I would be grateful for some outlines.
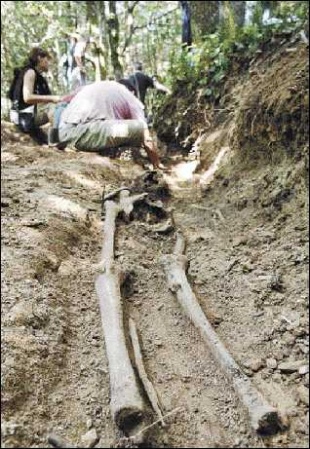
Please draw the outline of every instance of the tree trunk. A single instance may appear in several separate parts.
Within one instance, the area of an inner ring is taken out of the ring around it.
[[[191,12],[193,28],[193,32],[195,40],[199,40],[203,35],[211,34],[215,32],[218,26],[219,22],[219,1],[191,1]]]
[[[237,26],[241,27],[244,25],[245,19],[246,2],[244,1],[231,1],[232,8],[234,12],[235,22]]]
[[[109,7],[109,11],[107,21],[108,29],[107,27],[109,41],[111,64],[113,68],[114,75],[116,80],[118,80],[123,77],[123,68],[120,62],[118,50],[119,50],[119,33],[120,31],[119,22],[116,9],[116,1],[109,1],[108,3]]]

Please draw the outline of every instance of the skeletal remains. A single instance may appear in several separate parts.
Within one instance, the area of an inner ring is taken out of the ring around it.
[[[126,343],[121,293],[121,282],[124,274],[114,260],[114,244],[117,216],[122,212],[128,217],[137,201],[143,201],[147,193],[130,196],[129,188],[123,188],[116,191],[106,197],[104,203],[105,214],[104,229],[104,238],[100,268],[100,272],[96,280],[96,289],[99,299],[107,355],[109,364],[110,386],[110,404],[113,418],[117,426],[129,436],[139,428],[143,427],[148,419],[144,403],[130,358]],[[187,280],[186,273],[187,259],[184,255],[185,245],[184,239],[179,233],[173,255],[165,255],[162,261],[170,290],[175,293],[179,302],[187,314],[199,330],[206,341],[214,357],[219,363],[224,371],[230,378],[242,402],[248,410],[252,426],[258,433],[273,433],[281,428],[281,422],[277,410],[267,403],[248,378],[242,371],[222,343],[205,316]],[[135,323],[130,319],[129,326],[137,371],[151,403],[161,422],[163,422],[163,417],[156,391],[147,377],[143,364]],[[140,429],[139,434],[143,434]]]
[[[128,326],[134,357],[134,361],[138,375],[151,404],[159,419],[149,425],[145,404],[141,394],[127,347],[121,294],[121,287],[126,275],[115,262],[114,255],[114,243],[117,217],[121,212],[128,218],[133,209],[136,202],[145,200],[147,193],[130,196],[130,189],[123,187],[105,196],[103,204],[105,212],[104,231],[104,237],[101,261],[98,266],[99,272],[96,281],[96,289],[99,299],[102,322],[109,367],[110,385],[110,405],[113,418],[118,428],[123,431],[126,436],[127,444],[133,443],[135,448],[145,441],[146,431],[158,423],[165,427],[164,419],[173,414],[177,409],[163,416],[161,405],[155,389],[149,379],[144,366],[136,324],[130,317]],[[185,248],[185,239],[179,232],[173,254],[165,255],[161,261],[165,271],[169,288],[174,293],[185,312],[201,333],[213,355],[233,384],[243,405],[247,408],[253,429],[262,434],[271,434],[283,428],[280,417],[276,409],[269,404],[252,384],[250,380],[243,372],[224,346],[210,324],[199,304],[188,282],[186,275],[187,259],[184,254]],[[69,442],[64,440],[53,434],[47,439],[53,447],[75,447]]]

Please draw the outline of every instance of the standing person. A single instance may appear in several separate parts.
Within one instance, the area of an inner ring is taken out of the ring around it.
[[[157,81],[155,77],[151,77],[142,72],[142,65],[139,61],[134,64],[135,72],[131,76],[130,74],[129,79],[135,87],[137,94],[137,96],[142,103],[145,104],[145,98],[148,88],[153,88],[159,91],[169,94],[171,93],[170,89],[165,86]]]
[[[85,59],[85,55],[87,47],[89,43],[89,39],[82,36],[80,36],[77,41],[74,47],[73,52],[73,66],[71,82],[71,88],[74,89],[78,87],[86,84],[86,76]]]
[[[66,33],[66,49],[64,53],[61,57],[59,63],[59,68],[62,75],[62,80],[64,85],[67,90],[71,90],[71,85],[72,71],[76,65],[74,59],[74,52],[75,46],[77,42],[77,33]]]
[[[19,71],[10,90],[11,90],[12,109],[15,114],[14,124],[17,124],[21,131],[30,135],[34,140],[40,144],[47,144],[47,136],[40,127],[50,121],[46,110],[38,110],[38,105],[42,104],[45,105],[49,103],[56,103],[60,101],[59,95],[52,95],[46,79],[41,74],[48,71],[50,58],[49,53],[41,48],[37,47],[32,49],[24,66]]]
[[[144,113],[144,105],[123,85],[115,81],[100,81],[85,86],[77,92],[61,115],[59,127],[59,137],[60,143],[73,143],[77,149],[87,151],[99,151],[108,148],[116,148],[123,145],[142,145],[155,169],[162,168],[155,146],[149,132]]]
[[[182,11],[182,46],[185,47],[190,48],[192,44],[192,40],[191,21],[191,12],[190,8],[189,1],[182,1],[178,2],[180,3]]]
[[[68,34],[67,47],[67,75],[68,87],[71,87],[72,78],[72,74],[75,67],[76,67],[76,63],[74,57],[75,48],[78,40],[79,35],[75,33],[70,33]]]

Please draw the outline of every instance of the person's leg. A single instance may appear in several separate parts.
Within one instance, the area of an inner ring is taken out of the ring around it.
[[[58,146],[59,142],[60,142],[59,137],[59,132],[58,130],[62,113],[66,107],[67,107],[68,103],[62,102],[60,103],[59,103],[50,110],[51,115],[50,116],[51,127],[50,128],[48,132],[48,137],[49,145],[52,146]]]
[[[47,143],[47,136],[45,132],[36,124],[35,116],[31,113],[19,113],[19,121],[18,126],[21,131],[25,133],[30,135],[34,141],[41,145]]]
[[[55,106],[51,106],[46,104],[40,104],[36,106],[36,111],[34,117],[34,123],[36,127],[40,127],[44,125],[46,125],[51,122],[52,113],[51,112]]]

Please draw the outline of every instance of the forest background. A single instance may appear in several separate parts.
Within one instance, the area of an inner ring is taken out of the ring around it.
[[[130,74],[133,69],[132,65],[136,61],[142,62],[146,73],[155,76],[161,81],[173,88],[182,81],[186,82],[188,89],[202,89],[202,95],[209,100],[216,101],[220,96],[220,85],[229,72],[232,56],[237,52],[246,57],[251,57],[257,50],[262,41],[269,39],[271,35],[280,31],[289,33],[296,30],[307,34],[309,5],[307,1],[103,1],[2,1],[1,6],[1,80],[2,116],[7,114],[9,106],[6,94],[11,81],[14,68],[22,65],[29,51],[33,46],[38,45],[48,49],[53,54],[53,63],[48,77],[53,90],[58,93],[68,91],[64,74],[64,64],[68,47],[68,33],[78,32],[91,40],[87,54],[88,58],[87,67],[89,81],[119,78]],[[149,95],[149,102],[156,104],[163,100],[162,96]]]

